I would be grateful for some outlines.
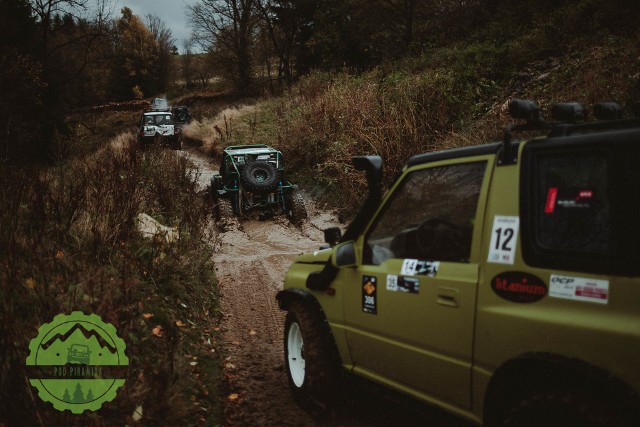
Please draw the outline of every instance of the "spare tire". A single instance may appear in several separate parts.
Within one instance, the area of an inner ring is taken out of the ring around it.
[[[260,160],[248,164],[242,169],[241,174],[242,181],[247,190],[254,192],[266,192],[273,191],[277,186],[278,179],[277,176],[277,169],[272,163]]]

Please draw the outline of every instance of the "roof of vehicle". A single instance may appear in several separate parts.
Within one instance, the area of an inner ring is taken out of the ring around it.
[[[267,145],[243,145],[239,146],[230,146],[225,148],[224,152],[229,155],[255,154],[274,153],[278,153],[279,151]]]
[[[457,158],[466,157],[496,153],[501,143],[491,143],[477,146],[464,147],[416,155],[410,158],[408,162],[408,166],[442,160]]]
[[[166,115],[169,114],[169,115],[173,114],[169,111],[147,111],[142,114],[144,115]]]

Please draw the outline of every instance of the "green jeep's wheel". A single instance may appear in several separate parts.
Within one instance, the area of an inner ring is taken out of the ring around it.
[[[620,418],[620,413],[607,403],[608,395],[598,398],[586,392],[575,390],[553,390],[533,393],[524,398],[513,408],[506,415],[501,425],[513,427],[605,427],[609,426],[628,427],[632,425]]]
[[[241,171],[242,180],[247,190],[257,193],[261,193],[273,191],[277,185],[277,171],[275,166],[270,162],[259,160],[257,160],[246,165]]]
[[[327,327],[323,322],[320,311],[312,309],[311,305],[298,301],[293,301],[290,306],[285,321],[284,345],[286,370],[293,396],[301,405],[308,409],[325,409],[328,402],[336,398],[337,383],[339,376],[339,369],[336,349]]]
[[[306,208],[302,194],[296,191],[292,191],[287,197],[286,203],[287,207],[287,215],[294,224],[297,224],[308,217]]]
[[[230,218],[234,216],[234,213],[232,203],[229,199],[225,198],[219,198],[217,202],[217,209],[216,213],[218,221]]]

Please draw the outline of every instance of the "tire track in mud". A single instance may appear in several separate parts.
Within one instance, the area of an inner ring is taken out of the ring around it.
[[[223,313],[222,328],[227,348],[225,363],[228,394],[238,394],[237,400],[227,402],[225,413],[227,423],[234,426],[255,425],[275,426],[279,425],[312,426],[318,424],[295,403],[291,397],[284,368],[283,337],[284,313],[280,311],[275,298],[277,292],[281,290],[286,270],[295,256],[301,253],[316,250],[322,241],[320,226],[307,223],[300,228],[293,226],[283,216],[269,221],[243,221],[240,228],[234,228],[219,235],[220,250],[214,257],[221,293],[221,306]],[[316,223],[332,219],[328,214],[325,219],[315,219]]]

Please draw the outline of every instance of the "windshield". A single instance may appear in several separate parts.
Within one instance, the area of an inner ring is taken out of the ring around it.
[[[143,125],[147,126],[151,126],[156,125],[156,126],[167,125],[172,125],[173,123],[171,114],[163,114],[157,115],[148,115],[144,117],[143,121]]]

